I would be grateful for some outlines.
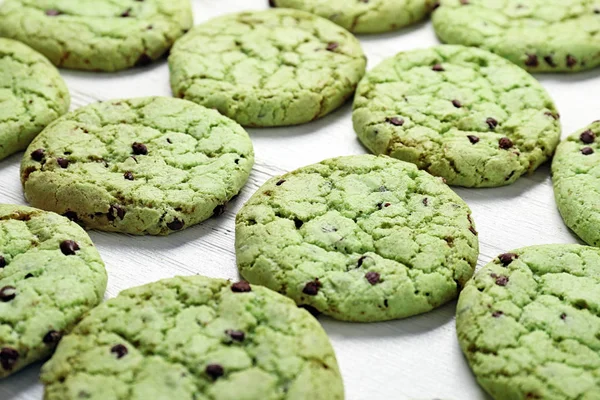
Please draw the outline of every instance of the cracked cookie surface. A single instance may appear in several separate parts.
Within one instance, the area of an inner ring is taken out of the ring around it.
[[[480,49],[449,45],[399,53],[368,72],[358,87],[354,103],[353,121],[355,130],[362,143],[375,154],[384,154],[412,163],[434,175],[444,177],[449,184],[468,187],[493,187],[511,184],[525,173],[530,173],[551,157],[559,141],[561,130],[555,105],[543,87],[529,74],[501,57]]]
[[[69,332],[86,312],[101,302],[107,283],[107,277],[103,262],[87,234],[78,225],[59,215],[27,207],[2,204],[0,208],[0,378],[10,375],[31,363],[49,356],[63,335]]]
[[[168,279],[127,290],[93,310],[60,344],[51,360],[43,366],[41,378],[45,386],[45,400],[66,400],[84,398],[110,400],[162,399],[195,400],[340,400],[344,399],[342,382],[334,352],[325,333],[316,319],[289,300],[263,287],[251,286],[245,282],[232,283],[224,280],[193,276]]]
[[[552,163],[552,171],[554,190],[557,206],[567,226],[575,232],[579,237],[592,246],[600,247],[600,164],[599,160],[600,154],[600,140],[596,138],[600,133],[600,120],[576,132],[559,144]]]
[[[306,305],[337,319],[353,321],[370,322],[401,318],[429,311],[453,299],[473,273],[478,254],[478,239],[468,206],[440,179],[418,170],[414,165],[383,156],[362,155],[337,158],[308,166],[270,180],[257,191],[238,213],[236,221],[236,255],[240,273],[248,281],[266,286],[291,298],[301,305]]]
[[[25,45],[9,39],[0,38],[0,160],[26,148],[33,138],[48,124],[68,111],[70,103],[70,96],[65,83],[56,69],[46,58]]]
[[[431,0],[313,0],[271,0],[271,6],[298,9],[312,13],[328,19],[343,27],[351,32],[360,33],[378,33],[392,31],[415,23],[425,18],[431,10],[435,1]]]
[[[86,106],[64,116],[50,125],[32,142],[25,154],[21,166],[21,179],[27,200],[34,206],[59,213],[81,223],[88,228],[137,234],[165,235],[194,225],[212,216],[221,214],[227,202],[239,192],[247,180],[254,161],[252,144],[246,131],[235,122],[213,111],[188,101],[163,97],[150,97],[125,100],[114,100]]]
[[[60,67],[85,70],[116,71],[140,65],[145,65],[161,57],[183,33],[193,26],[191,6],[189,0],[5,0],[0,7],[0,36],[10,37],[25,43],[44,54],[51,62]]]
[[[176,43],[169,58],[172,88],[174,95],[217,110],[243,125],[261,127],[300,124],[322,117],[342,105],[352,94],[365,71],[366,60],[358,40],[346,30],[325,19],[302,11],[289,9],[270,9],[272,10],[233,14],[211,20],[194,28]]]
[[[497,400],[527,399],[566,400],[590,400],[600,398],[600,289],[600,249],[576,245],[546,245],[524,248],[503,254],[479,271],[461,293],[457,308],[457,329],[459,342],[479,383]]]
[[[573,72],[593,68],[600,65],[600,3],[596,0],[501,0],[497,1],[481,0],[441,0],[440,5],[433,14],[432,18],[435,30],[440,39],[446,43],[459,44],[484,48],[508,59],[518,65],[533,72]]]

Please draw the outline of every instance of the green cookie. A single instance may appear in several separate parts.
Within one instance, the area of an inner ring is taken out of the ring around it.
[[[79,226],[56,214],[21,206],[0,204],[0,378],[5,377],[38,360],[43,359],[50,355],[63,335],[71,330],[86,312],[101,302],[107,283],[107,277],[103,262],[88,236]]]
[[[525,173],[530,173],[551,157],[559,141],[561,129],[555,105],[545,90],[532,76],[499,56],[479,49],[448,45],[400,53],[384,61],[368,73],[358,86],[353,115],[354,128],[363,144],[375,154],[384,154],[416,164],[419,168],[446,179],[449,184],[468,187],[493,187],[511,184]]]
[[[251,286],[246,282],[232,283],[224,280],[195,276],[172,278],[123,291],[120,295],[96,308],[60,343],[54,356],[43,368],[41,378],[45,386],[45,400],[69,400],[74,399],[113,400],[175,399],[180,400],[255,400],[259,399],[302,400],[340,400],[344,398],[342,381],[333,350],[325,333],[317,321],[305,310],[300,309],[291,301],[263,287]]]
[[[600,249],[575,245],[546,245],[524,248],[501,255],[478,272],[461,293],[457,308],[457,330],[459,342],[479,383],[496,400],[542,399],[547,400],[600,400]]]
[[[67,87],[58,72],[46,58],[21,43],[12,40],[0,38],[0,105],[0,160],[14,153],[24,149],[41,130],[52,121],[67,112],[70,104],[70,98]]]
[[[360,33],[377,33],[391,31],[413,24],[425,18],[433,8],[434,0],[357,0],[353,1],[343,0],[270,0],[271,6],[299,9],[327,18],[351,32]]]
[[[236,220],[236,250],[238,267],[242,276],[250,282],[264,285],[294,299],[299,305],[306,305],[340,320],[370,322],[401,318],[427,312],[455,298],[463,285],[472,276],[478,255],[478,239],[468,206],[441,180],[419,170],[413,165],[390,158],[363,155],[330,159],[272,179],[256,192],[240,211]]]
[[[592,68],[600,65],[600,2],[593,0],[504,0],[500,1],[480,0],[441,0],[432,18],[436,33],[443,42],[484,48],[510,60],[516,64],[533,72],[573,72]]]
[[[114,71],[147,64],[161,57],[183,33],[193,25],[191,6],[189,0],[5,0],[0,9],[0,36],[10,37],[26,43],[49,58],[51,62],[60,67],[84,70],[107,71]]]
[[[343,104],[352,94],[365,71],[366,60],[358,40],[349,32],[327,20],[302,11],[287,9],[275,9],[266,11],[247,12],[220,17],[195,27],[174,46],[169,59],[172,89],[175,96],[212,108],[246,126],[265,127],[306,123],[328,114]]]
[[[116,100],[90,105],[68,114],[51,124],[31,143],[22,161],[21,176],[26,199],[34,206],[65,215],[89,228],[135,234],[165,235],[191,226],[224,211],[225,204],[238,193],[247,180],[254,161],[252,144],[247,133],[235,122],[213,111],[187,101],[163,97],[152,97],[127,100]]]
[[[600,191],[600,146],[595,137],[600,133],[600,120],[579,131],[569,137],[558,146],[552,165],[552,169],[555,197],[560,212],[566,224],[581,238],[590,245],[600,247],[600,199],[597,195]]]

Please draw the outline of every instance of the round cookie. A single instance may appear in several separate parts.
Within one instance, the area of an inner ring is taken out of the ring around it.
[[[197,276],[172,278],[127,290],[93,310],[60,344],[51,360],[42,367],[41,381],[45,384],[45,400],[106,399],[253,400],[257,399],[340,400],[344,398],[342,381],[333,349],[328,338],[316,319],[289,300],[265,288],[242,282],[232,284],[228,281]]]
[[[68,90],[62,78],[54,66],[44,57],[25,45],[9,39],[0,38],[0,102],[2,106],[0,110],[0,160],[25,148],[40,131],[52,121],[67,112],[70,104],[70,98]]]
[[[355,0],[351,1],[345,0],[269,0],[272,7],[283,7],[303,10],[329,19],[353,33],[378,33],[392,31],[415,23],[425,18],[432,9],[435,1],[431,0]]]
[[[214,215],[222,215],[226,203],[238,193],[247,180],[254,161],[252,144],[247,133],[238,124],[216,112],[187,101],[163,97],[152,97],[126,100],[114,100],[86,106],[64,116],[50,125],[32,142],[24,156],[21,167],[21,178],[26,199],[34,206],[67,216],[89,228],[135,234],[165,235],[194,225]]]
[[[600,140],[597,140],[597,135],[600,135],[600,121],[597,121],[587,127],[578,131],[559,144],[552,163],[552,171],[555,197],[558,208],[567,226],[575,232],[579,237],[592,246],[600,247],[600,200],[598,196],[600,189]]]
[[[473,273],[478,255],[478,239],[468,206],[440,179],[418,170],[414,165],[386,157],[363,155],[330,159],[272,179],[259,189],[238,213],[236,221],[236,256],[241,275],[250,282],[266,286],[293,299],[300,305],[306,305],[337,319],[350,321],[371,322],[401,318],[427,312],[453,299]]]
[[[353,120],[354,128],[363,144],[375,154],[383,154],[416,164],[419,168],[446,179],[449,184],[468,187],[493,187],[511,184],[524,174],[533,172],[536,168],[551,157],[560,138],[560,124],[555,106],[545,89],[529,74],[502,58],[486,51],[467,47],[446,45],[400,53],[384,61],[368,73],[358,86],[354,104]]]
[[[600,398],[600,250],[595,248],[576,245],[547,245],[524,248],[501,255],[479,271],[460,294],[457,309],[457,332],[461,347],[480,385],[496,400],[533,399],[558,400],[590,400]]]
[[[0,204],[0,378],[5,377],[23,368],[31,363],[49,356],[64,334],[70,331],[86,312],[101,302],[107,283],[107,277],[103,262],[87,234],[78,225],[59,215],[23,206]]]
[[[589,0],[504,0],[500,1],[478,0],[441,0],[432,18],[436,33],[443,42],[484,48],[508,59],[514,63],[533,72],[571,72],[589,69],[600,65],[600,2]]]
[[[195,27],[176,43],[169,58],[172,90],[175,96],[212,108],[246,126],[262,127],[301,124],[323,117],[343,104],[352,94],[365,71],[366,60],[358,40],[346,30],[325,19],[302,11],[289,9],[274,9],[265,11],[245,12],[217,18]]]
[[[23,42],[44,54],[51,62],[60,67],[83,70],[106,71],[116,71],[140,65],[145,65],[161,57],[183,33],[193,26],[190,0],[13,0],[5,0],[0,7],[0,36],[10,37]]]

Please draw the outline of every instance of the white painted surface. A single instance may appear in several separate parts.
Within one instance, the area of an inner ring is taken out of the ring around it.
[[[237,200],[232,203],[225,215],[168,237],[135,237],[97,232],[90,233],[106,264],[109,275],[107,297],[114,297],[123,289],[176,275],[200,274],[213,277],[237,279],[234,251],[234,216],[244,202],[270,176],[334,156],[366,153],[353,132],[351,121],[351,104],[323,119],[303,126],[271,129],[251,129],[250,133],[254,143],[257,161],[250,180]],[[320,318],[335,347],[343,375],[347,400],[414,399],[440,398],[462,400],[489,399],[477,385],[458,347],[453,320],[455,302],[428,314],[403,320],[374,324],[354,324],[337,322],[326,318]],[[571,243],[578,241],[564,225],[555,207],[548,166],[543,166],[533,176],[523,178],[510,187],[495,189],[456,189],[457,193],[471,206],[480,236],[480,267],[502,252],[532,244]],[[167,65],[164,61],[148,67],[115,74],[98,74],[61,70],[71,90],[73,109],[98,100],[149,95],[170,95]],[[598,104],[593,101],[600,91],[600,70],[571,76],[547,75],[538,77],[554,98],[560,111],[565,135],[599,118]],[[371,67],[401,50],[428,47],[438,43],[430,23],[426,22],[396,33],[360,37]],[[41,400],[43,390],[37,379],[40,365],[36,364],[0,383],[0,400]],[[196,24],[227,12],[266,8],[267,0],[193,0]],[[0,162],[0,203],[24,203],[18,172],[19,154]]]

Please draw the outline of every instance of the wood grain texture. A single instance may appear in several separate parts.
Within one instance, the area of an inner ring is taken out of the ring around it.
[[[107,297],[113,297],[126,288],[177,275],[201,274],[214,277],[237,279],[234,251],[234,216],[241,206],[258,187],[271,176],[334,156],[365,153],[352,129],[351,104],[323,119],[304,126],[249,130],[255,146],[257,162],[249,182],[224,215],[169,237],[131,237],[126,235],[90,232],[110,272]],[[428,314],[404,320],[374,324],[351,324],[320,318],[337,352],[345,383],[347,400],[408,399],[434,399],[478,400],[488,398],[477,385],[459,349],[454,330],[454,302]],[[456,189],[457,193],[471,206],[480,236],[481,251],[479,267],[503,251],[528,245],[556,243],[576,243],[576,239],[563,224],[555,205],[548,166],[544,166],[532,176],[523,178],[510,187],[495,189]],[[71,90],[73,108],[104,99],[170,94],[168,69],[164,61],[148,67],[112,74],[96,74],[61,70]],[[562,117],[564,136],[600,117],[594,97],[600,90],[600,70],[571,76],[543,75],[538,77],[556,101]],[[400,32],[360,37],[371,67],[399,51],[430,46],[438,43],[430,23],[426,22]],[[0,400],[41,400],[43,390],[37,379],[40,365],[36,364],[0,383]],[[224,13],[252,9],[266,9],[268,0],[193,0],[196,23]],[[0,202],[24,204],[18,171],[21,153],[0,162]]]

